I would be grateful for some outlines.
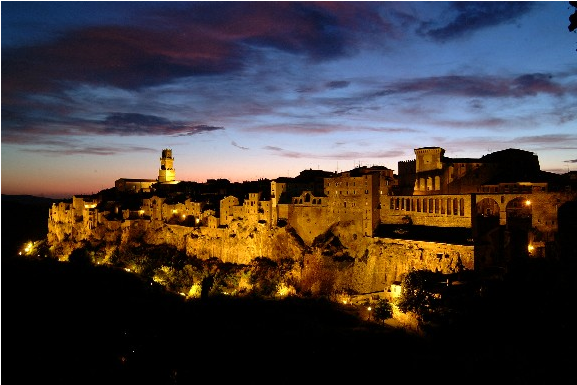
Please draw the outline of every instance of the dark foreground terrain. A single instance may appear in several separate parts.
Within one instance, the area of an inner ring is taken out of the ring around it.
[[[11,256],[17,254],[22,245],[30,241],[36,241],[46,238],[48,231],[48,226],[49,210],[53,203],[59,202],[55,199],[25,195],[11,195],[1,194],[1,251],[3,256]]]
[[[544,384],[567,383],[575,380],[577,359],[574,329],[568,316],[573,303],[553,298],[550,304],[541,298],[513,299],[506,298],[473,316],[467,322],[425,337],[407,334],[400,330],[361,320],[354,314],[326,301],[311,299],[291,299],[280,301],[268,301],[256,299],[216,299],[186,301],[121,270],[61,263],[49,260],[40,261],[2,257],[2,354],[1,381],[6,384],[231,384],[321,384],[422,383],[465,384]]]

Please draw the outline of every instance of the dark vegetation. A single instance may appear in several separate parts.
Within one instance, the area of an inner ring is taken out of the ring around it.
[[[401,331],[366,323],[355,314],[344,311],[338,305],[322,299],[307,299],[265,300],[254,297],[239,299],[216,297],[187,301],[120,269],[57,262],[51,259],[38,260],[10,258],[3,260],[3,309],[2,380],[8,383],[29,384],[44,383],[67,384],[189,384],[208,381],[219,384],[227,382],[281,384],[338,381],[344,377],[367,378],[386,367],[391,369],[410,368],[420,360],[407,360],[408,356],[421,356],[426,348],[418,338],[406,335]]]
[[[555,287],[530,288],[527,284],[538,277],[518,276],[516,286],[503,287],[498,297],[490,296],[459,322],[422,337],[363,319],[351,309],[321,298],[289,298],[282,300],[267,300],[256,297],[232,298],[220,296],[194,300],[187,300],[124,270],[116,268],[57,262],[51,259],[2,258],[2,380],[6,383],[31,384],[44,383],[67,384],[189,384],[201,382],[222,383],[234,382],[258,384],[328,383],[344,383],[382,380],[436,383],[499,383],[540,384],[563,383],[574,376],[576,338],[571,318],[573,294],[559,295]],[[575,283],[568,283],[565,289],[572,290]]]

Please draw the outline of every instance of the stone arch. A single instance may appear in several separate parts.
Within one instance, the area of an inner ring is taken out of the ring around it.
[[[509,200],[506,205],[506,209],[507,223],[510,219],[512,220],[525,221],[528,219],[530,220],[532,216],[532,204],[531,200],[525,197],[519,196]]]
[[[530,200],[525,197],[519,196],[508,201],[506,207],[506,229],[509,240],[508,247],[509,258],[519,258],[527,255],[529,243],[529,233],[532,227],[532,205]]]
[[[495,199],[491,198],[485,198],[480,201],[476,203],[476,212],[478,216],[487,217],[499,217],[500,213],[500,208],[499,204]]]
[[[475,207],[476,217],[474,218],[476,225],[476,232],[478,236],[489,244],[498,244],[498,231],[500,224],[500,205],[494,198],[485,198],[477,202]]]

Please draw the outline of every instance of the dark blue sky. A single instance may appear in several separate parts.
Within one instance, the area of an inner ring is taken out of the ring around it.
[[[396,171],[398,161],[414,158],[413,148],[441,145],[449,157],[476,157],[510,147],[536,152],[544,170],[561,173],[577,169],[577,36],[567,30],[572,9],[567,2],[334,2],[20,2],[2,1],[2,193],[60,196],[95,192],[112,186],[117,178],[156,178],[162,148],[173,148],[177,179],[203,182],[210,178],[226,178],[235,181],[294,176],[308,167],[340,172],[361,165],[383,165]]]

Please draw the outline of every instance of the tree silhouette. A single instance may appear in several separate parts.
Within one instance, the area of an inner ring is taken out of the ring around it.
[[[573,7],[575,8],[574,12],[569,18],[570,23],[568,27],[569,31],[574,33],[577,28],[577,1],[570,1],[569,4]]]
[[[393,309],[391,304],[388,300],[384,299],[380,299],[374,307],[374,316],[375,320],[384,322],[385,320],[393,317]]]

